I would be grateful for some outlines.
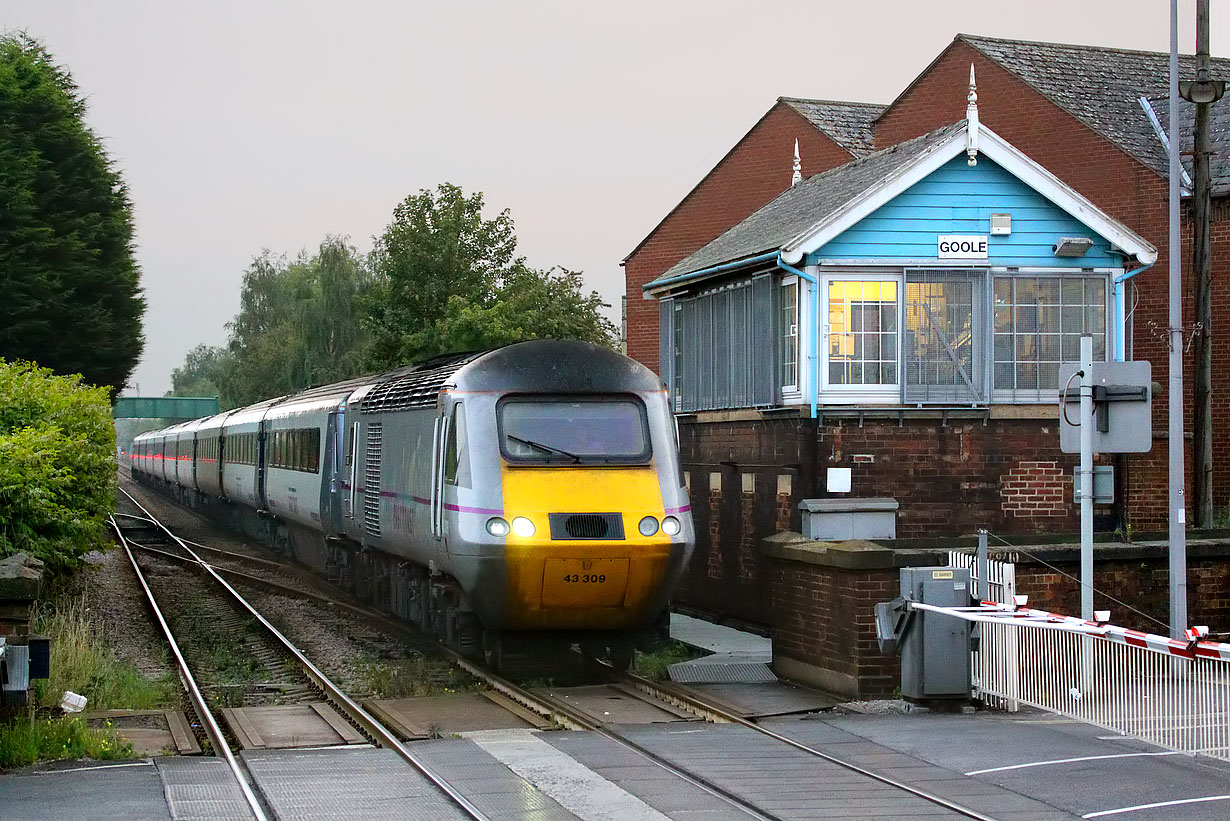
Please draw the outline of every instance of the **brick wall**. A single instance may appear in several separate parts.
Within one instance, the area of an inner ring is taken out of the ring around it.
[[[1166,634],[1169,620],[1169,556],[1164,544],[1153,543],[1138,545],[1097,545],[1094,559],[1094,608],[1111,610],[1111,621],[1117,625],[1152,633]],[[1079,551],[1075,546],[1030,548],[1031,555],[1015,555],[1017,593],[1029,595],[1029,607],[1071,615],[1080,615]],[[1230,542],[1207,540],[1191,540],[1188,546],[1188,623],[1207,625],[1213,633],[1230,633]]]
[[[846,163],[853,157],[786,104],[778,102],[625,260],[628,340],[627,354],[658,371],[658,301],[644,299],[642,286],[761,207],[790,186],[795,139],[799,141],[803,176],[807,177]]]
[[[799,500],[829,496],[822,488],[827,467],[849,467],[852,472],[852,497],[890,496],[898,501],[897,534],[899,538],[931,538],[970,535],[984,527],[997,534],[1077,533],[1080,513],[1072,501],[1072,473],[1078,457],[1059,452],[1057,424],[1051,420],[997,419],[949,421],[939,419],[832,419],[819,426],[811,419],[794,417],[721,422],[683,421],[680,426],[682,463],[688,475],[699,544],[675,596],[679,604],[727,618],[759,624],[768,623],[764,559],[749,545],[783,530],[800,531]],[[1165,511],[1164,486],[1135,481],[1137,456],[1127,458],[1129,504],[1142,500]],[[1096,506],[1095,525],[1104,532],[1119,526],[1113,505]],[[1165,441],[1140,459],[1165,465]]]

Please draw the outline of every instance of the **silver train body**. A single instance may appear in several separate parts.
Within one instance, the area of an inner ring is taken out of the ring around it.
[[[508,636],[536,634],[594,642],[615,656],[630,656],[629,641],[664,616],[670,593],[691,553],[694,533],[669,402],[657,376],[635,361],[601,347],[578,342],[539,340],[482,353],[445,357],[371,377],[314,389],[140,435],[132,444],[132,475],[191,504],[230,518],[255,536],[267,536],[302,561],[341,582],[370,601],[432,630],[465,652],[497,654]]]

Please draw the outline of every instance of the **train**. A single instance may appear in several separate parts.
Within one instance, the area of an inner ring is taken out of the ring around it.
[[[129,453],[132,478],[259,537],[367,602],[413,623],[463,654],[501,670],[535,664],[554,650],[575,645],[621,669],[630,664],[638,644],[663,632],[672,590],[687,564],[695,542],[689,497],[679,459],[678,433],[664,385],[649,368],[608,348],[575,340],[532,340],[481,352],[445,355],[375,375],[311,389],[138,435]]]

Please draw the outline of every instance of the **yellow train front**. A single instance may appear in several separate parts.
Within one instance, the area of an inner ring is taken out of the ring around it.
[[[350,467],[356,541],[387,554],[409,558],[427,573],[420,579],[407,579],[406,612],[467,653],[482,650],[493,663],[512,646],[546,642],[577,642],[623,666],[636,639],[664,618],[669,596],[690,555],[694,540],[688,495],[680,470],[676,432],[667,396],[657,375],[637,362],[600,346],[577,342],[540,340],[510,346],[464,360],[444,362],[383,382],[353,397],[346,415],[354,430],[345,452],[356,455]]]

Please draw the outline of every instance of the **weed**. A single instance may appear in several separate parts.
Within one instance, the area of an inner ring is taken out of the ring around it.
[[[118,658],[91,620],[83,599],[75,596],[40,606],[34,621],[35,632],[51,636],[50,679],[34,681],[34,694],[38,704],[57,705],[63,692],[69,690],[87,696],[90,709],[149,709],[174,705],[178,700],[178,684],[170,673],[152,682],[134,667]]]
[[[86,757],[101,760],[109,760],[133,757],[131,744],[116,737],[112,731],[89,728],[80,718],[60,718],[45,720],[35,720],[31,717],[20,717],[10,722],[0,725],[0,769],[30,765],[39,760],[70,759]]]
[[[653,653],[638,653],[634,661],[633,668],[636,673],[652,681],[660,681],[668,678],[668,669],[670,665],[700,657],[708,653],[677,641],[673,641]]]
[[[388,660],[367,663],[365,670],[368,685],[372,692],[381,697],[414,697],[469,692],[482,689],[478,683],[446,661],[418,657],[410,659]]]

